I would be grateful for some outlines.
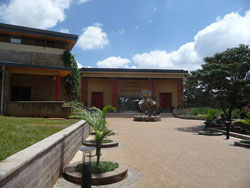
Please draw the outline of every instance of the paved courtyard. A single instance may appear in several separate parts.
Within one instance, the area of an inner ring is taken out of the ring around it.
[[[250,149],[232,146],[233,142],[238,139],[232,137],[228,140],[225,140],[225,136],[217,136],[215,137],[198,135],[197,132],[204,121],[194,120],[186,120],[174,118],[162,118],[162,122],[135,122],[130,118],[108,118],[108,127],[117,133],[112,139],[119,142],[121,146],[113,149],[103,149],[101,160],[110,160],[125,163],[142,174],[142,177],[136,173],[129,176],[138,176],[138,183],[133,183],[127,187],[144,188],[223,188],[250,188]],[[80,187],[73,184],[64,183],[62,179],[59,179],[55,187]],[[81,160],[81,156],[78,152],[72,162],[77,160]],[[118,187],[126,187],[122,185]]]

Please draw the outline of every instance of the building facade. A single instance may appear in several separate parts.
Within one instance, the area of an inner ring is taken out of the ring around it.
[[[82,68],[81,71],[82,82],[81,91],[81,99],[84,105],[88,107],[94,106],[100,108],[106,105],[111,105],[117,107],[120,112],[127,111],[138,111],[138,101],[140,93],[143,89],[151,90],[152,94],[152,98],[157,102],[157,106],[164,112],[170,112],[175,107],[183,105],[183,83],[184,75],[188,72],[183,70],[173,70],[151,69],[120,69],[98,68]]]
[[[64,77],[70,73],[71,69],[64,66],[61,56],[65,50],[71,50],[76,42],[78,37],[77,35],[67,34],[18,26],[5,24],[0,24],[0,96],[1,114],[19,116],[41,116],[49,117],[58,116],[65,113],[66,108],[62,108],[63,101],[67,101],[68,99],[64,84]]]

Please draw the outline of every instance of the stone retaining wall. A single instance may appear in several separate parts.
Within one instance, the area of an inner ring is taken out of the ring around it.
[[[41,117],[54,118],[58,118],[62,117],[63,118],[67,118],[71,113],[71,107],[65,107],[62,105],[66,102],[60,101],[18,101],[16,102],[8,102],[7,105],[6,109],[5,114],[9,116],[34,117]]]
[[[83,141],[88,137],[90,129],[88,124],[82,120],[77,123],[35,144],[11,156],[0,163],[0,188],[15,188],[19,187],[32,188],[48,188],[52,187],[62,172],[64,167],[69,163],[81,145]]]

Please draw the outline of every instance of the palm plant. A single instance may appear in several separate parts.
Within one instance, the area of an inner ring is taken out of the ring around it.
[[[204,117],[206,118],[206,122],[207,122],[209,127],[212,127],[212,121],[216,118],[218,114],[218,110],[214,109],[209,109],[207,113]]]
[[[116,110],[115,109],[115,108],[109,105],[107,106],[105,106],[102,111],[100,109],[93,107],[94,111],[93,112],[89,112],[87,111],[82,114],[82,118],[87,121],[94,131],[95,133],[96,151],[97,159],[96,166],[98,167],[100,163],[101,151],[101,145],[104,139],[114,134],[115,133],[111,130],[108,130],[107,126],[105,125],[107,124],[106,119],[105,119],[108,112]]]

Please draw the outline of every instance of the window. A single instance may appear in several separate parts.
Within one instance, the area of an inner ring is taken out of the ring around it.
[[[10,38],[10,42],[13,43],[17,44],[21,44],[21,39],[15,38]]]
[[[31,88],[29,87],[12,87],[11,90],[11,101],[30,101],[31,99]]]
[[[62,42],[56,42],[55,47],[58,48],[64,49],[64,43]]]
[[[42,46],[45,47],[45,40],[41,40],[37,39],[36,42],[37,47],[38,46]]]
[[[8,35],[0,34],[0,42],[10,42],[10,37]]]
[[[46,41],[46,46],[49,47],[50,47],[54,48],[55,46],[55,42],[53,41]]]
[[[24,37],[23,42],[23,44],[30,45],[35,45],[35,39],[29,38]]]

